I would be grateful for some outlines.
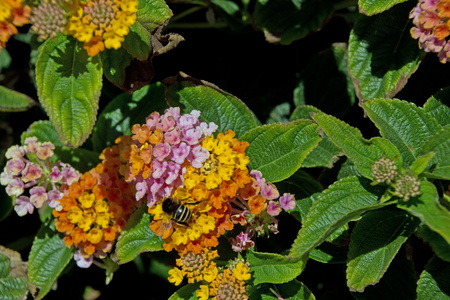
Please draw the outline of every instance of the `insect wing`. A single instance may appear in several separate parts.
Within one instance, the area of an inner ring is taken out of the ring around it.
[[[164,215],[160,225],[158,236],[160,236],[164,239],[168,238],[172,233],[173,231],[172,222],[170,218],[166,215]]]

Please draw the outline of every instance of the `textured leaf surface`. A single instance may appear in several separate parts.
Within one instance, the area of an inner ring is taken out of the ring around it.
[[[333,9],[330,1],[320,0],[299,0],[295,1],[287,0],[269,0],[265,1],[257,1],[254,13],[254,19],[255,25],[266,33],[266,39],[270,42],[279,42],[285,45],[289,44],[298,39],[302,38],[312,31],[318,30],[332,13]]]
[[[290,176],[299,169],[304,159],[317,145],[321,139],[317,131],[317,124],[307,120],[300,120],[287,123],[277,123],[261,126],[253,129],[242,136],[241,140],[247,141],[250,144],[246,152],[250,159],[249,169],[261,171],[267,181],[280,181]]]
[[[99,98],[102,85],[102,66],[99,56],[90,57],[79,42],[69,36],[59,35],[54,39],[48,39],[44,44],[36,64],[36,76],[39,98],[57,131],[63,144],[76,148],[84,142],[90,134],[95,124]]]
[[[439,196],[435,186],[431,183],[427,181],[421,181],[420,187],[421,195],[412,198],[408,201],[397,205],[398,207],[407,211],[420,219],[433,230],[438,233],[450,244],[450,212],[443,206],[439,202]]]
[[[207,122],[213,122],[219,126],[217,132],[225,132],[229,129],[233,130],[238,138],[244,133],[257,126],[257,121],[247,106],[240,100],[232,95],[221,90],[217,87],[209,83],[195,79],[181,72],[179,76],[173,77],[163,82],[169,86],[167,94],[168,100],[172,106],[177,106],[179,102],[184,105],[186,112],[190,112],[195,109],[201,112],[200,120]]]
[[[450,299],[450,262],[442,261],[437,257],[433,257],[426,267],[422,273],[418,282],[417,291],[417,299],[422,300],[435,299],[446,300]]]
[[[248,253],[246,258],[250,263],[250,271],[253,272],[252,277],[255,285],[262,283],[284,283],[290,281],[298,276],[303,270],[306,264],[307,259],[307,255],[300,258],[294,259],[274,253],[252,252],[254,251]]]
[[[324,134],[320,143],[307,156],[303,162],[301,166],[305,168],[316,167],[331,167],[334,162],[338,159],[338,155],[343,151],[338,147]],[[290,118],[291,121],[301,119],[308,119],[313,120],[310,113],[319,113],[323,112],[313,106],[305,105],[297,106]]]
[[[444,88],[437,93],[433,96],[429,98],[423,107],[423,110],[429,114],[436,119],[441,126],[445,126],[450,124],[450,88]]]
[[[7,112],[16,111],[24,111],[36,105],[38,103],[30,97],[26,95],[16,91],[7,88],[3,86],[0,86],[0,111],[9,111]]]
[[[132,135],[131,129],[134,124],[144,124],[146,117],[154,111],[162,113],[164,109],[168,107],[165,101],[165,89],[161,83],[155,83],[144,87],[131,95],[124,93],[118,96],[111,101],[100,114],[97,122],[94,128],[92,138],[95,151],[100,153],[105,148],[113,145],[116,138],[122,135]]]
[[[48,293],[59,276],[71,259],[73,255],[72,250],[65,245],[58,233],[52,230],[44,223],[34,240],[29,256],[29,270],[28,274],[30,282],[37,286],[40,290],[36,299],[41,299]]]
[[[139,1],[137,14],[137,22],[141,24],[149,33],[153,33],[155,29],[156,29],[167,21],[173,14],[172,12],[164,0],[147,0],[145,1]]]
[[[131,56],[140,60],[146,60],[150,55],[152,50],[151,43],[151,33],[147,31],[144,27],[140,22],[135,22],[130,28],[130,32],[126,35],[123,43],[123,47]]]
[[[406,253],[402,248],[397,255],[380,281],[380,282],[373,286],[369,286],[361,293],[354,292],[352,295],[355,299],[362,300],[396,299],[407,300],[416,299],[416,287],[417,277],[411,261],[406,257]]]
[[[346,156],[353,161],[359,172],[364,176],[372,179],[372,166],[374,162],[384,156],[396,161],[400,160],[401,162],[400,154],[396,147],[387,140],[379,137],[375,137],[369,140],[363,138],[359,129],[350,126],[341,120],[325,114],[314,114],[313,118],[330,138],[338,147],[342,148]]]
[[[362,292],[366,286],[378,283],[402,245],[416,228],[419,224],[419,220],[403,211],[391,211],[385,210],[371,212],[364,216],[361,220],[357,222],[351,236],[351,240],[349,248],[347,268],[347,284],[350,290]]]
[[[419,65],[422,54],[421,50],[417,46],[417,41],[412,38],[408,29],[410,21],[408,17],[412,7],[411,3],[406,3],[401,5],[397,5],[384,13],[369,17],[361,15],[350,34],[348,51],[349,57],[349,72],[354,81],[355,89],[360,100],[365,99],[380,98],[384,97],[391,98],[399,91],[403,88],[410,76],[415,72]]]
[[[147,209],[146,205],[142,205],[142,207],[133,214],[124,229],[117,241],[115,254],[114,255],[114,259],[121,264],[131,261],[138,255],[143,252],[152,251],[159,251],[163,249],[162,246],[163,242],[161,238],[156,235],[150,228],[150,224],[151,220],[150,216],[146,211]]]
[[[360,0],[358,1],[359,11],[362,13],[369,15],[377,14],[389,9],[393,6],[400,3],[407,1],[408,0]]]
[[[169,297],[168,300],[196,300],[198,299],[195,294],[199,287],[199,283],[195,283],[193,284],[189,284],[182,287]]]
[[[430,163],[432,165],[432,169],[430,171],[433,175],[437,175],[441,179],[450,180],[450,127],[447,126],[440,130],[436,132],[425,141],[417,153],[424,154],[432,152],[435,154]]]
[[[290,254],[295,257],[304,255],[307,252],[321,244],[329,236],[343,225],[353,219],[358,217],[365,212],[381,208],[386,205],[378,203],[378,200],[385,191],[377,186],[371,186],[369,181],[363,178],[353,177],[347,177],[335,183],[321,193],[310,209],[294,243],[291,249]]]
[[[416,153],[428,138],[441,128],[437,121],[421,108],[416,106],[412,103],[395,99],[374,99],[364,103],[363,106],[369,117],[379,129],[382,136],[394,144],[400,152],[405,165],[409,166],[417,157],[426,152]]]

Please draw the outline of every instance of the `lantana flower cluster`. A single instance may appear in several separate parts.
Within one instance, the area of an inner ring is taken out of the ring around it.
[[[12,197],[15,202],[14,208],[18,215],[22,216],[33,213],[34,208],[40,208],[46,203],[52,208],[59,210],[62,208],[57,200],[59,199],[72,183],[78,181],[80,177],[80,173],[71,166],[60,162],[52,162],[55,146],[50,142],[39,142],[36,137],[27,137],[22,146],[15,145],[9,148],[5,155],[8,160],[4,169],[0,176],[0,183],[5,186],[7,194]]]
[[[2,0],[0,3],[0,52],[3,47],[6,47],[6,43],[9,39],[13,35],[18,33],[17,27],[19,27],[29,23],[30,16],[31,10],[29,6],[23,4],[24,0]]]
[[[127,155],[127,150],[131,140],[129,136],[116,139],[116,145],[105,149],[100,157],[103,161],[93,169],[83,174],[80,180],[72,183],[62,198],[58,200],[62,208],[61,210],[52,210],[55,218],[55,226],[57,230],[65,234],[64,243],[69,247],[73,246],[78,249],[75,256],[78,266],[85,268],[89,267],[93,261],[93,257],[104,258],[111,251],[115,241],[120,234],[128,219],[137,206],[134,198],[135,190],[133,186],[125,181],[124,177],[120,175],[120,170],[125,163],[122,155]]]
[[[448,42],[448,38],[450,34],[450,0],[419,0],[419,2],[415,8],[411,11],[410,16],[413,20],[414,27],[411,28],[411,33],[412,37],[419,40],[419,47],[427,52],[432,52],[437,53],[442,64],[450,61],[450,45]]]
[[[42,0],[35,6],[30,7],[22,4],[23,0],[1,0],[0,5],[0,50],[12,35],[17,33],[17,27],[28,23],[32,24],[31,31],[38,35],[38,40],[43,41],[49,38],[53,38],[58,34],[71,35],[83,44],[84,48],[90,56],[94,56],[106,49],[119,49],[129,32],[131,27],[136,21],[138,0]]]

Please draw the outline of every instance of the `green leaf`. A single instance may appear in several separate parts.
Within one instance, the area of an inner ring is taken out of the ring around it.
[[[358,3],[360,13],[362,13],[368,15],[372,15],[377,14],[389,9],[393,6],[400,3],[407,1],[408,0],[359,0]]]
[[[431,183],[427,181],[421,181],[420,186],[421,195],[411,198],[405,202],[399,202],[396,206],[407,211],[420,219],[434,231],[438,233],[450,244],[450,212],[443,206],[439,202],[439,196],[435,186]]]
[[[313,118],[330,138],[338,147],[342,148],[346,156],[353,161],[358,171],[365,177],[372,179],[372,167],[373,163],[384,156],[398,162],[401,166],[401,161],[400,154],[395,146],[385,139],[379,137],[375,137],[368,140],[364,139],[359,129],[355,128],[336,118],[325,114],[314,114]]]
[[[348,57],[345,44],[334,44],[330,49],[315,56],[311,59],[298,75],[298,84],[294,91],[294,103],[297,105],[311,104],[320,109],[324,112],[339,117],[345,115],[355,102],[355,93],[352,81],[348,74],[347,65]]]
[[[252,277],[254,280],[254,285],[257,285],[261,283],[285,283],[297,277],[302,272],[306,265],[307,255],[296,259],[278,254],[272,253],[267,253],[250,251],[245,258],[250,264],[250,271],[253,272]]]
[[[39,98],[57,131],[63,144],[75,148],[81,145],[89,136],[95,123],[99,98],[102,86],[102,66],[99,56],[90,57],[82,47],[81,43],[71,37],[59,34],[55,39],[48,39],[43,46],[36,65],[36,76]]]
[[[36,236],[29,254],[29,273],[28,271],[29,281],[39,288],[39,292],[35,299],[42,299],[50,290],[67,264],[69,263],[73,255],[72,250],[65,245],[58,232],[53,231],[47,224],[43,224]]]
[[[294,243],[289,253],[295,257],[302,256],[309,251],[321,244],[329,236],[343,225],[356,218],[365,212],[381,208],[387,204],[378,203],[378,200],[385,191],[377,186],[371,186],[370,181],[363,178],[353,177],[347,177],[335,183],[321,193],[310,209]]]
[[[419,300],[440,299],[438,300],[450,299],[450,283],[448,279],[450,278],[450,263],[442,260],[435,256],[430,261],[427,265],[425,269],[420,276],[418,283],[417,290],[417,299]]]
[[[232,95],[221,90],[217,87],[207,82],[195,79],[181,72],[179,75],[165,80],[163,83],[168,85],[167,98],[171,106],[176,106],[180,103],[184,105],[186,113],[195,110],[201,111],[200,120],[207,122],[213,122],[219,126],[217,132],[225,132],[229,129],[233,130],[238,138],[244,133],[257,126],[257,121],[247,106],[240,100]]]
[[[173,13],[165,2],[164,0],[147,0],[145,1],[139,1],[137,8],[138,9],[136,22],[141,24],[149,33],[153,33],[157,28],[165,23],[168,19],[172,17]]]
[[[52,159],[53,162],[59,161],[68,163],[79,171],[84,172],[89,170],[96,166],[100,161],[99,156],[99,152],[96,152],[81,148],[75,149],[68,147],[63,147],[55,128],[50,121],[35,121],[21,136],[22,145],[27,137],[35,136],[42,142],[51,141],[55,146],[54,155]]]
[[[249,291],[249,300],[280,300],[272,291],[274,291],[282,297],[281,299],[288,300],[314,300],[315,298],[309,289],[302,283],[294,279],[291,281],[286,283],[273,285],[274,284],[261,284],[254,288]]]
[[[116,50],[111,49],[107,49],[100,53],[101,60],[103,65],[104,74],[107,79],[114,84],[119,87],[125,84],[125,80],[126,76],[125,69],[130,65],[133,57],[122,47]]]
[[[422,109],[436,119],[441,126],[445,126],[450,124],[450,88],[444,88],[434,95],[435,96],[430,97],[424,105]]]
[[[317,124],[307,120],[299,120],[288,123],[278,123],[261,126],[253,129],[244,134],[241,138],[241,140],[249,142],[249,146],[246,152],[250,159],[249,169],[261,171],[265,179],[272,182],[280,181],[290,176],[298,170],[305,158],[311,151],[320,142],[321,138],[317,131]]]
[[[410,167],[411,171],[413,171],[415,176],[417,177],[420,174],[429,166],[430,162],[435,155],[435,153],[433,152],[429,152],[426,154],[424,154],[420,156],[412,163]]]
[[[284,45],[288,45],[294,41],[302,38],[311,32],[320,29],[325,22],[331,15],[333,11],[333,7],[330,1],[322,0],[299,0],[295,1],[287,0],[269,0],[265,1],[257,1],[254,13],[254,24],[265,32],[266,38],[269,42],[278,42]]]
[[[35,100],[28,96],[19,92],[9,89],[3,86],[0,86],[0,111],[11,112],[25,111],[37,104]]]
[[[182,287],[169,297],[168,300],[191,300],[198,299],[195,294],[198,289],[200,285],[199,283],[192,283],[194,284],[189,284]]]
[[[347,267],[347,284],[351,291],[355,291],[362,292],[369,285],[374,285],[379,282],[402,245],[414,231],[420,223],[418,219],[403,211],[380,210],[368,213],[357,223],[352,233],[349,248]]]
[[[305,168],[320,167],[327,167],[331,168],[338,158],[338,156],[342,151],[340,148],[333,144],[328,136],[324,134],[321,141],[306,157],[301,166]],[[296,108],[290,117],[290,121],[301,119],[308,119],[313,120],[310,113],[321,113],[321,111],[313,106],[305,105],[301,105]]]
[[[400,5],[398,5],[383,13],[370,17],[361,15],[350,34],[348,50],[349,56],[349,71],[350,75],[353,79],[357,95],[360,100],[365,99],[380,98],[384,97],[391,98],[403,88],[409,78],[417,69],[421,60],[422,52],[417,46],[417,41],[412,38],[409,31],[410,26],[409,13],[412,8],[412,3],[410,2]]]
[[[295,109],[292,113],[289,120],[292,121],[300,119],[306,119],[313,120],[311,116],[311,113],[321,113],[323,112],[319,109],[311,105],[304,105],[304,103],[296,103],[297,107]]]
[[[364,103],[363,106],[369,117],[379,129],[382,136],[394,144],[400,152],[405,165],[409,166],[418,156],[417,152],[428,138],[441,128],[437,121],[428,114],[421,108],[416,106],[412,103],[395,99],[374,99]]]
[[[130,28],[130,32],[126,35],[123,43],[123,47],[131,56],[140,60],[146,60],[150,55],[152,50],[151,43],[151,33],[147,31],[141,23],[137,21]]]
[[[144,87],[130,95],[126,93],[119,95],[110,102],[99,115],[97,123],[94,128],[92,138],[95,151],[101,153],[105,148],[113,145],[116,138],[123,135],[132,135],[131,129],[134,124],[144,124],[146,117],[154,111],[164,112],[162,111],[168,107],[165,101],[165,89],[160,82]]]
[[[406,256],[404,249],[402,248],[400,252],[398,253],[379,283],[373,286],[367,286],[363,293],[352,293],[352,295],[355,299],[368,300],[393,299],[398,299],[407,300],[416,299],[416,293],[415,289],[417,280],[413,264]]]
[[[430,164],[434,164],[429,172],[441,179],[450,180],[450,127],[448,126],[436,132],[425,141],[422,145],[417,154],[424,154],[428,153],[432,151],[435,155],[431,160]]]
[[[114,260],[121,264],[131,261],[138,255],[143,252],[152,251],[158,251],[162,250],[163,240],[154,233],[150,228],[151,217],[147,212],[146,214],[147,206],[142,204],[142,207],[135,212],[134,212],[117,241],[116,246],[116,250],[114,256]]]
[[[0,221],[1,221],[8,217],[11,212],[12,212],[14,203],[10,196],[6,194],[6,192],[4,188],[1,188],[0,195]]]
[[[436,232],[432,230],[427,226],[421,226],[415,234],[422,239],[431,246],[436,255],[440,258],[450,263],[450,246],[441,235]]]
[[[3,253],[0,253],[0,300],[7,300],[26,299],[28,283],[27,284],[26,270],[17,270],[17,263],[12,260],[20,260],[20,264],[26,264],[21,261],[19,253],[3,247],[0,247],[0,251]],[[10,254],[5,253],[5,252],[9,252]],[[9,257],[12,255],[14,257]]]

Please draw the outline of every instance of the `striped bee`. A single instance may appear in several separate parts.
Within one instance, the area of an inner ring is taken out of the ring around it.
[[[202,201],[194,202],[186,202],[184,205],[179,199],[168,197],[163,199],[162,204],[162,209],[165,215],[162,221],[160,229],[162,232],[170,230],[172,225],[172,221],[179,225],[189,226],[187,225],[192,216],[192,212],[188,205],[194,205],[199,203]]]

